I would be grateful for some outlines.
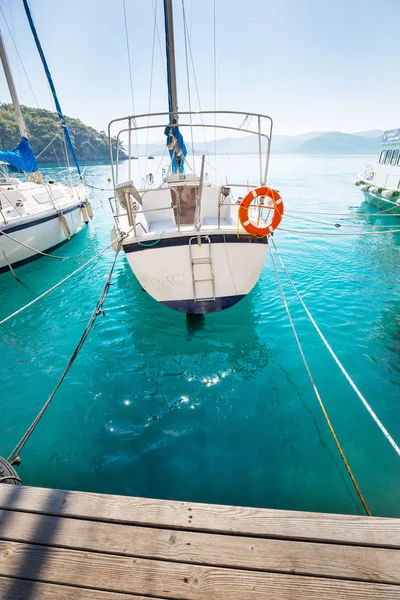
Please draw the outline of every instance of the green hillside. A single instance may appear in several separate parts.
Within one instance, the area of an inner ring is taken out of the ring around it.
[[[22,111],[29,134],[30,143],[35,154],[38,158],[38,162],[64,162],[64,138],[59,118],[57,114],[44,109],[38,109],[22,106]],[[87,161],[110,160],[108,138],[106,134],[84,124],[78,119],[65,117],[78,159],[83,162]],[[10,150],[18,144],[20,137],[12,104],[0,104],[0,148],[4,150]],[[120,142],[119,155],[120,159],[128,158]],[[51,144],[50,143],[58,133],[58,138]],[[49,143],[50,146],[42,153]]]

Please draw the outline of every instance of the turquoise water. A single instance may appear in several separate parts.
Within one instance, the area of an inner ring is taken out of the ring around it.
[[[269,258],[257,286],[249,296],[233,308],[188,325],[185,316],[157,304],[139,286],[121,254],[104,311],[69,374],[23,452],[19,471],[24,484],[173,499],[304,510],[357,513],[362,511],[319,408],[293,338]],[[287,209],[366,213],[352,220],[353,227],[308,223],[286,216],[281,226],[304,233],[278,231],[274,238],[291,274],[313,314],[337,354],[393,437],[400,441],[400,292],[399,288],[400,234],[347,236],[307,235],[303,231],[348,232],[367,231],[370,225],[397,225],[397,219],[369,215],[377,210],[364,204],[362,194],[352,183],[364,157],[275,156],[271,163],[271,183],[281,191]],[[74,349],[99,294],[114,256],[112,249],[79,275],[1,328],[0,455],[7,456],[49,395]],[[373,514],[400,517],[400,461],[326,351],[297,301],[286,287],[289,303],[309,364],[338,435]],[[44,258],[18,269],[23,285],[16,284],[10,274],[0,276],[0,319],[34,298],[107,244],[112,223],[107,191],[91,195],[96,217],[86,230],[56,252],[62,255],[83,255],[63,262]],[[219,157],[220,169],[231,162],[230,173],[250,181],[257,171],[256,159],[248,157]],[[107,164],[87,167],[88,182],[99,187],[109,187]],[[339,218],[307,215],[313,219],[331,223]]]

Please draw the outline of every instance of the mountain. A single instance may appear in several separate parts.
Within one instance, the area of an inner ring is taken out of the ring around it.
[[[381,139],[383,134],[383,130],[377,129],[372,129],[374,130],[370,130],[362,132],[354,132],[354,135],[371,138],[379,138]]]
[[[300,144],[296,149],[296,153],[307,154],[362,154],[375,153],[378,151],[381,137],[369,137],[353,134],[347,134],[339,132],[329,132],[310,139]]]
[[[31,146],[39,162],[64,162],[64,138],[58,114],[42,109],[30,108],[25,106],[21,106],[22,111],[28,132]],[[110,160],[108,137],[104,131],[100,132],[84,124],[78,119],[66,117],[66,121],[78,160],[83,161]],[[20,136],[12,105],[8,104],[0,104],[0,148],[6,150],[10,150],[16,146],[20,140]],[[119,155],[122,159],[127,158],[123,145],[120,142]]]
[[[365,132],[350,134],[338,132],[310,132],[293,136],[285,135],[273,135],[271,149],[272,154],[310,153],[315,154],[377,154],[383,131],[379,130],[370,130]],[[228,137],[216,141],[216,151],[218,155],[225,154],[254,154],[258,152],[258,139],[254,136],[245,136],[241,137]],[[209,154],[214,153],[214,141],[210,140],[207,145],[203,142],[194,143],[195,152]],[[147,155],[160,156],[165,152],[165,143],[161,142],[157,144],[148,144]],[[139,143],[138,147],[134,146],[132,151],[142,156],[146,155],[146,146]],[[265,151],[265,141],[263,147]]]

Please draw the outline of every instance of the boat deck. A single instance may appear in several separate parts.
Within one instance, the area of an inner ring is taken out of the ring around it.
[[[234,598],[315,600],[368,599],[400,599],[400,519],[374,518],[210,505],[75,492],[0,484],[0,599],[5,600],[118,600],[154,598],[161,599],[225,600]]]

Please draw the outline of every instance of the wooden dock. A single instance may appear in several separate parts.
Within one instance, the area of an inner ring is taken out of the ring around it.
[[[289,600],[400,599],[400,519],[373,518],[198,504],[55,490],[0,484],[0,600],[134,600],[155,599],[232,600],[239,598],[258,600],[281,599]]]

